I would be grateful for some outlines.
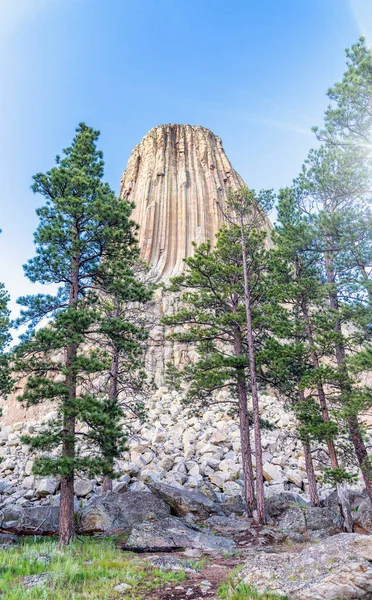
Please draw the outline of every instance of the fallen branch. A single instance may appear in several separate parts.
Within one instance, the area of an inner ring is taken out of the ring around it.
[[[142,547],[128,546],[122,543],[117,543],[117,547],[124,551],[132,552],[137,553],[167,553],[183,551],[186,549],[180,546],[154,546]]]

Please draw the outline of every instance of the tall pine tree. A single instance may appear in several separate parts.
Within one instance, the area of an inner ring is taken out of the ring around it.
[[[29,437],[30,448],[43,452],[35,462],[35,472],[57,475],[61,478],[59,544],[68,544],[74,536],[74,476],[76,471],[98,474],[109,470],[113,455],[120,453],[125,441],[118,419],[120,411],[116,405],[114,419],[100,399],[91,395],[88,382],[110,368],[110,357],[97,346],[96,324],[100,317],[97,296],[102,290],[102,279],[111,279],[110,286],[121,277],[120,264],[125,268],[132,255],[137,253],[134,225],[130,219],[131,205],[117,198],[108,185],[102,181],[104,164],[102,152],[95,146],[100,133],[81,122],[71,145],[56,157],[56,165],[49,171],[34,175],[33,191],[47,200],[37,211],[40,221],[35,234],[36,255],[24,267],[26,276],[33,282],[59,285],[56,295],[40,294],[20,298],[19,303],[24,306],[21,322],[29,322],[29,330],[16,352],[16,368],[28,378],[21,399],[28,405],[39,403],[46,399],[54,401],[58,411],[57,416],[40,435]],[[47,325],[35,331],[35,326],[45,323],[45,318],[52,319]],[[105,440],[110,440],[109,462]],[[86,431],[80,432],[76,427],[84,423]]]

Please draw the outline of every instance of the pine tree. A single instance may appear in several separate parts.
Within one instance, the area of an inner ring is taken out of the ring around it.
[[[272,277],[271,293],[275,293],[275,301],[283,303],[287,310],[290,326],[284,330],[285,342],[277,351],[276,362],[283,352],[286,357],[292,344],[298,350],[290,355],[289,370],[283,373],[285,381],[283,392],[290,397],[294,390],[300,403],[295,404],[295,410],[301,422],[300,434],[304,447],[312,504],[319,504],[309,449],[312,440],[326,442],[331,465],[328,474],[337,477],[339,497],[345,529],[352,532],[352,523],[350,509],[345,488],[341,484],[342,478],[347,480],[350,475],[340,468],[335,443],[339,430],[338,423],[331,418],[325,388],[325,384],[329,375],[329,368],[325,368],[324,361],[333,356],[333,344],[328,341],[332,333],[333,319],[330,319],[327,304],[328,293],[322,276],[321,255],[315,244],[316,234],[310,220],[301,212],[296,195],[299,193],[298,183],[296,189],[286,188],[279,193],[278,219],[273,239],[275,246],[271,253],[270,262]]]
[[[165,324],[174,326],[185,325],[184,331],[172,334],[172,338],[188,344],[196,345],[198,359],[177,374],[190,385],[187,394],[187,401],[192,402],[198,401],[203,406],[216,401],[215,395],[218,390],[229,390],[232,397],[227,401],[237,398],[241,438],[242,457],[247,507],[251,515],[255,504],[251,445],[250,438],[250,417],[247,406],[247,394],[252,391],[252,384],[247,341],[247,319],[245,298],[244,273],[240,226],[233,225],[228,228],[222,228],[218,234],[215,249],[209,241],[196,248],[194,256],[185,261],[186,273],[173,281],[173,291],[185,290],[181,296],[182,309],[176,314],[164,319]],[[252,286],[250,301],[252,328],[255,334],[255,344],[261,344],[264,333],[261,301],[263,296],[266,255],[265,243],[266,231],[244,229],[244,239],[249,259],[248,279]],[[256,480],[257,494],[263,494],[263,480],[258,483],[258,478],[263,476],[257,465],[260,455],[257,451],[258,435],[256,442]],[[260,511],[258,515],[260,522],[265,522],[264,499],[260,496]]]
[[[105,277],[102,283],[104,292],[100,294],[99,303],[100,308],[99,337],[100,346],[104,347],[110,358],[110,367],[107,377],[100,378],[99,386],[97,390],[106,409],[110,414],[117,406],[124,413],[126,430],[130,425],[130,421],[137,418],[146,419],[145,403],[153,386],[148,377],[145,365],[145,352],[150,329],[149,319],[147,314],[148,302],[152,298],[153,287],[145,282],[145,271],[138,261],[134,262],[135,254],[124,271],[121,263],[120,274],[120,280],[113,281]],[[102,486],[103,492],[112,491],[112,482],[114,475],[114,463],[117,453],[114,439],[113,445],[106,444],[105,451],[107,462],[110,466],[109,471],[105,473]]]
[[[363,158],[370,163],[370,157],[372,126],[372,50],[367,48],[365,38],[361,37],[358,42],[351,47],[346,49],[347,67],[341,82],[335,83],[328,91],[328,96],[331,102],[325,113],[325,121],[323,130],[317,127],[313,128],[318,138],[331,147],[345,147],[359,153],[359,158]]]
[[[256,243],[250,243],[254,238],[250,232],[255,231],[263,231],[267,226],[267,218],[262,206],[265,201],[267,206],[271,199],[271,192],[263,192],[260,199],[256,198],[255,192],[246,187],[242,187],[241,189],[229,195],[225,216],[236,229],[240,231],[240,239],[244,289],[244,300],[246,324],[246,336],[249,365],[249,374],[252,399],[256,460],[256,488],[258,521],[264,525],[266,521],[264,495],[264,484],[260,416],[258,387],[256,365],[256,358],[254,325],[252,320],[255,300],[255,288],[261,281],[265,267],[263,261],[260,265],[253,254],[261,249],[260,253],[265,254],[263,248],[258,249]]]
[[[56,402],[57,416],[39,435],[29,437],[27,441],[32,449],[44,452],[34,462],[35,473],[59,475],[61,488],[59,537],[61,545],[68,544],[74,536],[74,476],[76,471],[97,475],[110,469],[113,455],[120,453],[125,444],[125,438],[118,419],[122,412],[117,405],[111,407],[114,414],[110,413],[101,401],[90,393],[90,381],[110,369],[110,357],[97,345],[97,323],[100,317],[97,296],[100,292],[103,278],[111,279],[111,285],[121,277],[120,264],[125,268],[132,255],[137,253],[134,225],[130,220],[131,205],[116,198],[109,185],[103,182],[103,154],[95,146],[100,133],[81,123],[70,147],[63,151],[63,157],[57,156],[55,166],[45,174],[39,173],[34,176],[33,191],[42,195],[47,201],[37,212],[40,222],[35,234],[36,254],[24,267],[26,276],[33,282],[59,285],[56,295],[42,294],[20,298],[19,303],[23,306],[21,322],[29,322],[29,330],[16,352],[16,368],[27,380],[21,399],[28,405],[39,403],[46,399]],[[107,441],[110,445],[110,461],[107,460]],[[52,319],[40,329],[34,329],[45,323],[45,319]],[[77,427],[85,424],[83,431]]]
[[[364,272],[368,263],[368,254],[364,257],[362,267],[358,263],[358,242],[350,246],[350,215],[357,211],[361,214],[365,213],[369,192],[369,173],[362,161],[355,163],[355,149],[328,146],[311,151],[301,174],[296,183],[301,203],[304,209],[311,214],[316,234],[316,242],[321,253],[324,280],[326,285],[330,317],[333,331],[328,337],[332,342],[337,370],[330,375],[328,383],[337,393],[343,416],[347,423],[350,435],[369,496],[372,498],[372,471],[363,433],[363,426],[358,417],[360,406],[356,398],[360,396],[360,392],[356,392],[356,381],[348,368],[348,353],[357,351],[360,343],[360,334],[365,325],[366,305],[369,284]],[[368,231],[362,247],[369,250]],[[357,327],[353,332],[350,328],[350,323]],[[363,402],[363,411],[367,407]]]

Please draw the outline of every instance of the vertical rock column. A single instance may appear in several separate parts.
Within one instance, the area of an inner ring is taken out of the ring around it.
[[[157,278],[166,280],[182,272],[183,260],[192,254],[192,242],[199,244],[209,239],[213,240],[222,223],[222,214],[216,203],[217,199],[222,205],[226,199],[229,189],[235,190],[243,185],[243,180],[234,170],[224,152],[221,140],[209,130],[200,126],[180,125],[161,125],[151,130],[135,148],[130,156],[127,167],[121,181],[120,196],[134,202],[133,219],[140,225],[139,240],[143,259],[150,265],[152,272]]]

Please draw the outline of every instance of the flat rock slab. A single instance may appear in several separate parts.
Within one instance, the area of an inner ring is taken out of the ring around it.
[[[12,530],[17,529],[29,534],[36,533],[49,534],[57,532],[59,527],[59,508],[56,506],[34,506],[22,508],[17,507],[17,512],[13,514],[17,519],[11,520],[7,519],[9,516],[9,509],[3,513],[2,516],[3,518],[0,522],[2,528]],[[5,521],[4,518],[4,513],[5,513]]]
[[[341,532],[340,516],[340,512],[338,508],[330,507],[321,508],[317,507],[302,506],[290,508],[284,512],[278,522],[279,528],[284,530],[300,532],[324,530],[328,531],[330,535]]]
[[[192,491],[181,488],[177,488],[148,478],[145,483],[153,493],[167,503],[170,507],[175,515],[182,517],[190,513],[200,519],[205,519],[214,514],[222,514],[222,511],[218,504],[201,492]]]
[[[210,531],[203,529],[202,531],[188,526],[182,519],[175,517],[169,517],[156,522],[149,522],[138,523],[134,525],[126,544],[126,548],[134,547],[138,548],[155,547],[159,548],[163,547],[168,548],[176,547],[189,548],[196,548],[204,551],[221,550],[226,550],[233,549],[234,545],[232,541],[221,536],[215,535]]]
[[[170,507],[160,498],[149,492],[130,492],[123,493],[109,492],[101,496],[94,496],[78,513],[78,521],[79,527],[82,531],[99,530],[107,532],[114,531],[118,531],[129,532],[134,524],[151,519],[162,519],[166,517],[170,514]]]
[[[259,593],[269,592],[295,600],[370,600],[372,596],[372,537],[355,534],[339,534],[311,547],[304,550],[298,554],[280,553],[262,554],[252,554],[239,576],[242,581],[255,587]]]

